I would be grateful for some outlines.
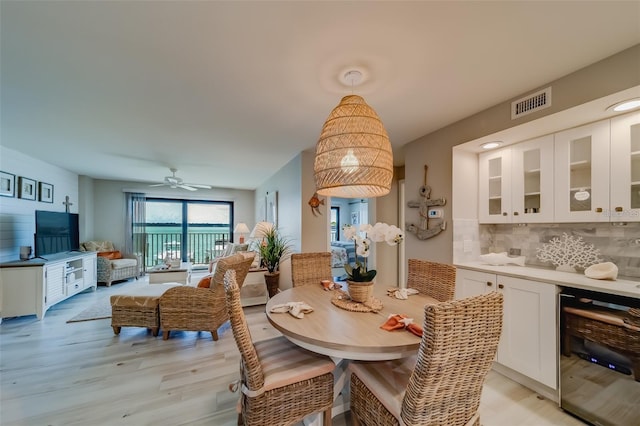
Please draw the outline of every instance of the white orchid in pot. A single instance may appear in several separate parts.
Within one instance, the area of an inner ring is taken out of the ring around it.
[[[353,225],[344,225],[343,232],[346,239],[354,241],[356,251],[355,262],[355,266],[346,263],[344,267],[348,277],[348,281],[359,283],[371,282],[378,272],[374,269],[368,269],[367,262],[370,252],[371,244],[384,241],[390,246],[394,246],[403,241],[404,237],[402,230],[396,226],[378,222],[374,225],[364,224],[358,227]]]

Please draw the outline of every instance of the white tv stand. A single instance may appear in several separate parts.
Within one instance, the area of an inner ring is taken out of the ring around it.
[[[48,310],[51,306],[89,288],[97,289],[96,252],[68,252],[44,256],[44,258],[36,258],[25,261],[17,261],[0,264],[0,321],[4,318],[35,314],[40,321]]]

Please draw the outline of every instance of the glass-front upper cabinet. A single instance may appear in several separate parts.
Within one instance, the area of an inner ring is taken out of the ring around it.
[[[635,112],[611,119],[611,221],[619,221],[623,222],[640,221],[640,112]]]
[[[610,131],[609,120],[602,121],[560,132],[555,135],[555,222],[609,221],[609,147]]]
[[[479,156],[479,185],[478,189],[479,201],[479,223],[511,223],[511,171],[510,158],[511,148],[506,148],[501,150],[484,153]]]
[[[513,145],[511,154],[512,172],[511,206],[513,217],[511,222],[528,223],[534,223],[553,222],[554,213],[553,169],[554,139],[552,134]]]
[[[479,223],[540,223],[553,221],[553,156],[554,150],[553,135],[548,135],[510,146],[499,150],[481,154],[479,158]]]

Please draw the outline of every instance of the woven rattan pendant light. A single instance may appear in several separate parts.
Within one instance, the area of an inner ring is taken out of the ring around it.
[[[389,194],[393,175],[393,158],[390,141],[383,125],[377,114],[365,101],[361,96],[349,95],[342,98],[338,106],[333,109],[325,123],[316,146],[316,153],[314,165],[314,171],[317,193],[324,196],[347,198],[370,198]],[[351,71],[344,76],[346,78],[355,71]]]

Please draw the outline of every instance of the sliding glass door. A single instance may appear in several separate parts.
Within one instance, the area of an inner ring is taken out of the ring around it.
[[[233,207],[233,202],[183,200],[152,198],[146,198],[145,224],[146,236],[146,267],[150,267],[169,260],[174,259],[191,262],[195,268],[207,266],[210,259],[222,253],[226,244],[232,239]]]

